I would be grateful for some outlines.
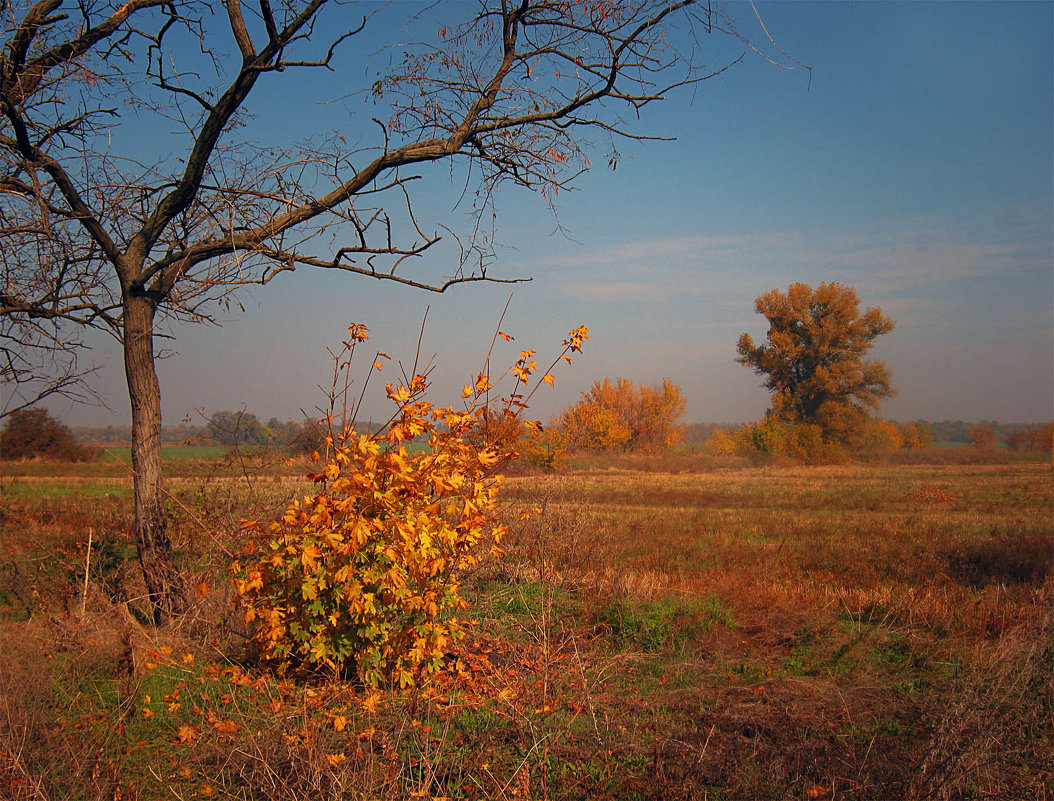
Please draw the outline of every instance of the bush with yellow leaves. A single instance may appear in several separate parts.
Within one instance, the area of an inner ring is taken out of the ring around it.
[[[479,436],[490,419],[519,417],[527,407],[529,382],[536,367],[532,351],[523,351],[511,371],[516,378],[512,392],[495,402],[489,377],[482,373],[464,391],[462,409],[436,407],[424,399],[428,380],[416,374],[408,385],[387,386],[387,395],[399,409],[380,433],[360,435],[351,427],[330,433],[320,471],[310,476],[320,488],[314,495],[294,500],[277,520],[267,523],[252,521],[242,524],[250,536],[231,568],[236,592],[262,657],[283,672],[322,669],[355,675],[370,687],[391,680],[404,687],[414,683],[420,672],[438,669],[449,641],[464,634],[457,613],[466,608],[457,576],[487,554],[499,554],[503,527],[496,523],[494,511],[501,478],[496,469],[517,455],[502,437]],[[571,332],[555,362],[579,351],[588,331],[583,326]],[[350,365],[355,345],[368,337],[364,326],[352,326],[347,358],[337,364]],[[549,371],[541,382],[553,383]]]

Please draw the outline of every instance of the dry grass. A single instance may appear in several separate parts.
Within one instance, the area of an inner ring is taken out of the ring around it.
[[[227,602],[224,550],[236,545],[240,517],[263,516],[301,488],[299,479],[259,467],[249,487],[233,465],[192,465],[172,478],[173,533],[195,595],[192,613],[178,627],[161,632],[142,625],[141,592],[128,528],[128,498],[115,475],[7,475],[0,507],[0,798],[53,799],[458,797],[463,798],[820,798],[1054,798],[1054,637],[1050,614],[1054,597],[1054,488],[1048,463],[717,468],[683,461],[673,464],[621,464],[566,475],[513,477],[505,487],[509,555],[465,579],[479,618],[471,637],[450,652],[450,667],[413,693],[386,692],[372,705],[359,687],[336,682],[298,684],[272,679],[252,665]],[[84,586],[86,532],[91,528],[95,550]],[[181,743],[179,726],[195,726],[196,736]]]

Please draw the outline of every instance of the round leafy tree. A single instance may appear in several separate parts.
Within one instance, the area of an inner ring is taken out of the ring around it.
[[[864,359],[876,339],[892,330],[895,323],[876,307],[860,312],[858,295],[853,288],[836,283],[825,283],[814,289],[805,283],[793,283],[785,294],[775,289],[756,298],[755,310],[766,318],[769,324],[766,343],[757,346],[749,334],[744,333],[737,342],[738,362],[765,376],[764,384],[772,393],[771,415],[784,422],[818,425],[828,440],[845,441],[866,422],[881,400],[893,396],[890,371],[882,361]]]

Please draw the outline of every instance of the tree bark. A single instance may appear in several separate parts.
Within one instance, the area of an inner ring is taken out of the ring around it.
[[[134,475],[135,531],[139,557],[156,625],[161,625],[185,609],[185,597],[182,577],[176,566],[171,541],[167,532],[161,461],[161,403],[160,388],[155,367],[153,343],[153,324],[156,307],[152,299],[144,295],[131,295],[126,293],[123,300],[124,324],[124,359],[132,416],[132,464]]]

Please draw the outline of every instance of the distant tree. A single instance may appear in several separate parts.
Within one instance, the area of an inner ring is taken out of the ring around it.
[[[819,425],[828,441],[849,442],[855,433],[860,433],[881,400],[893,396],[890,371],[882,361],[863,359],[878,337],[891,331],[895,324],[877,308],[868,308],[861,314],[857,293],[853,288],[836,283],[822,284],[815,289],[804,283],[794,283],[786,293],[774,290],[759,296],[754,309],[769,321],[767,343],[756,345],[749,334],[743,333],[737,344],[738,362],[765,376],[764,384],[772,393],[771,415],[782,422]]]
[[[93,448],[79,444],[70,429],[41,408],[20,409],[7,416],[4,429],[0,434],[0,456],[5,460],[14,460],[37,457],[49,458],[67,461],[90,461],[96,457],[97,451]]]
[[[933,445],[934,436],[932,428],[926,423],[918,421],[901,424],[899,428],[904,448],[927,448]]]
[[[1028,451],[1051,451],[1051,442],[1054,431],[1054,423],[1049,423],[1045,425],[1020,428],[1007,435],[1007,446],[1012,450],[1021,452]]]
[[[325,448],[325,433],[320,426],[308,421],[298,426],[296,432],[285,443],[294,454],[310,454],[314,452],[322,452]]]
[[[617,378],[614,384],[607,378],[595,382],[589,392],[583,393],[580,401],[563,413],[556,423],[567,445],[574,448],[613,449],[652,451],[669,447],[679,442],[680,428],[676,422],[684,413],[685,401],[681,388],[668,379],[664,379],[661,385],[637,387],[630,379]]]
[[[972,446],[979,449],[990,449],[996,447],[998,439],[995,427],[991,424],[986,422],[982,422],[971,426],[969,433],[969,441]]]
[[[226,410],[214,413],[209,419],[206,427],[210,437],[221,445],[230,446],[251,447],[269,444],[272,440],[271,433],[267,427],[261,424],[253,413],[245,411],[230,411]]]
[[[1023,428],[1014,431],[1007,436],[1007,446],[1010,450],[1019,452],[1032,450],[1033,440],[1032,433],[1033,429]]]
[[[1039,429],[1036,439],[1039,445],[1038,449],[1050,453],[1054,452],[1054,421],[1050,421]]]

